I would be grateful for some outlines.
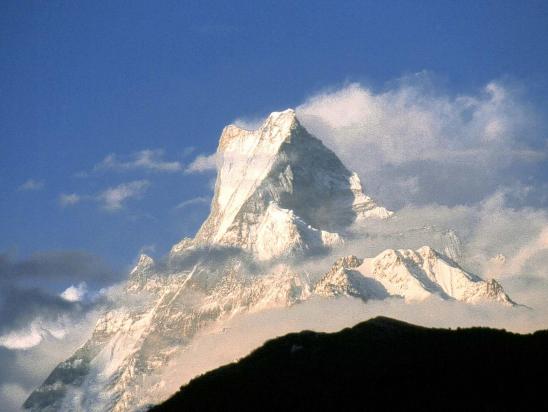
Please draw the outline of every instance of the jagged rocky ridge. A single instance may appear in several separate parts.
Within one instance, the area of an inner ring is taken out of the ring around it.
[[[218,174],[210,214],[194,238],[184,239],[173,247],[166,261],[158,263],[145,255],[141,256],[116,304],[99,319],[90,339],[68,359],[60,364],[24,404],[25,408],[36,411],[130,411],[150,402],[156,402],[170,394],[162,392],[162,375],[168,362],[180,354],[199,331],[216,322],[220,323],[238,314],[290,306],[307,300],[314,296],[328,298],[344,295],[354,296],[363,300],[397,298],[413,301],[431,298],[450,299],[471,303],[493,301],[508,305],[514,304],[495,280],[487,282],[461,268],[449,257],[428,247],[417,250],[388,250],[373,258],[345,257],[320,273],[306,272],[295,262],[314,259],[317,255],[344,244],[349,228],[356,222],[367,224],[368,219],[387,219],[393,214],[365,195],[358,176],[347,169],[335,154],[301,126],[293,110],[272,113],[259,129],[248,132],[230,124],[223,131],[217,152]],[[459,246],[457,236],[451,231],[447,250],[457,257]]]

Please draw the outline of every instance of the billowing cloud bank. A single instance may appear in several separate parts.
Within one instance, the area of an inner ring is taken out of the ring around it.
[[[517,198],[542,187],[543,172],[548,166],[548,150],[545,125],[540,115],[523,97],[519,89],[499,82],[491,82],[475,95],[450,95],[437,90],[426,73],[396,81],[392,88],[377,93],[358,84],[351,84],[341,89],[312,96],[297,109],[299,117],[306,127],[339,155],[345,164],[358,172],[367,186],[367,190],[379,196],[391,207],[398,208],[405,204],[427,204],[433,202],[446,205],[469,204],[480,201],[503,187],[513,187]],[[541,198],[543,193],[529,193]]]
[[[32,390],[50,373],[54,366],[73,352],[88,336],[98,315],[98,309],[108,300],[107,293],[98,293],[88,292],[85,281],[97,287],[109,285],[120,279],[120,275],[98,257],[79,251],[58,251],[54,252],[37,253],[25,258],[19,259],[6,254],[0,254],[0,363],[2,367],[0,374],[0,404],[3,411],[18,411],[22,403]],[[55,286],[68,283],[70,286],[60,293],[54,293]]]

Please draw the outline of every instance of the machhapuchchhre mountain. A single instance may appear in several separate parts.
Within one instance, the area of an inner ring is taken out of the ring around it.
[[[491,302],[511,306],[515,304],[496,280],[485,280],[459,266],[454,254],[455,235],[452,231],[443,250],[436,250],[426,245],[417,250],[389,249],[375,256],[345,256],[337,253],[349,238],[352,226],[358,224],[366,229],[368,222],[394,218],[392,213],[365,194],[359,177],[347,168],[335,154],[302,126],[293,110],[272,113],[258,130],[249,131],[230,124],[223,130],[217,150],[218,173],[210,213],[194,238],[186,238],[173,246],[168,256],[158,263],[145,254],[141,256],[123,288],[122,296],[99,319],[90,337],[70,358],[59,364],[25,402],[24,408],[34,411],[131,411],[166,398],[172,393],[162,393],[162,377],[170,360],[180,355],[199,332],[215,323],[221,324],[236,315],[292,306],[311,299],[332,299],[338,296],[350,296],[366,301],[391,298],[412,302],[431,298],[458,301],[468,304]],[[338,256],[317,273],[308,273],[299,263],[331,255]]]

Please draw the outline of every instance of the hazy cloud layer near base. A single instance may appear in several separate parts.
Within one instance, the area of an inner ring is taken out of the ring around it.
[[[165,399],[194,377],[245,356],[267,340],[293,332],[304,330],[312,330],[326,332],[334,332],[374,317],[382,315],[429,327],[465,327],[481,325],[507,329],[518,332],[529,332],[546,326],[545,321],[548,314],[546,304],[539,310],[532,311],[525,308],[502,308],[498,305],[481,305],[473,306],[460,303],[434,299],[420,303],[409,304],[397,299],[365,303],[357,299],[344,297],[333,299],[315,299],[293,307],[239,316],[226,323],[214,326],[200,334],[182,354],[166,366],[166,374],[162,377],[160,386],[158,380],[151,378],[146,388],[154,388],[154,396],[158,402]]]

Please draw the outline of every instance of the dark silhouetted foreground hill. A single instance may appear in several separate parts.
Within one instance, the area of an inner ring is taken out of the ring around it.
[[[161,405],[154,407],[151,411],[240,411],[244,410],[313,411],[396,410],[548,410],[548,331],[540,331],[530,335],[522,335],[486,328],[476,328],[452,330],[423,328],[387,318],[379,317],[330,335],[306,331],[287,335],[270,341],[238,362],[219,368],[193,380],[170,399]]]

